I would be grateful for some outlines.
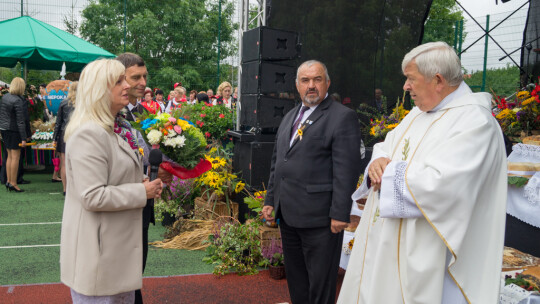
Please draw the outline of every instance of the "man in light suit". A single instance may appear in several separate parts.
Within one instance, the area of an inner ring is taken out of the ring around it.
[[[351,195],[355,190],[360,171],[358,159],[360,159],[360,136],[356,112],[334,101],[327,94],[331,82],[325,65],[318,61],[313,60],[302,63],[297,71],[296,86],[303,103],[294,108],[283,118],[277,134],[263,215],[269,221],[279,218],[284,252],[286,274],[292,303],[335,303],[336,283],[344,229],[348,225],[351,206]]]

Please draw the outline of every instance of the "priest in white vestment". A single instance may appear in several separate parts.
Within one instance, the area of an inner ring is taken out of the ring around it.
[[[402,67],[406,80],[404,87],[409,92],[416,106],[393,131],[389,132],[384,141],[374,146],[372,159],[366,170],[364,182],[353,195],[353,200],[369,195],[363,215],[355,234],[354,246],[339,297],[338,303],[392,304],[397,303],[457,304],[462,303],[498,303],[505,223],[507,178],[505,149],[501,130],[491,112],[491,96],[486,93],[473,93],[463,81],[460,61],[452,48],[442,41],[418,46],[405,56]]]

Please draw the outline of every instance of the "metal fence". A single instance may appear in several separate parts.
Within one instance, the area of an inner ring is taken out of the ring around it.
[[[527,18],[527,6],[516,11],[484,16],[473,16],[476,22],[469,16],[464,13],[465,20],[461,22],[447,21],[443,20],[433,23],[442,29],[450,27],[454,29],[453,41],[446,41],[453,46],[460,55],[465,75],[465,80],[474,91],[493,92],[498,95],[510,95],[519,88],[520,74],[519,68],[521,52],[516,50],[522,46],[524,28]],[[491,37],[486,36],[484,30],[488,30]]]
[[[516,65],[520,64],[520,52],[518,51],[500,61],[502,57],[520,47],[523,39],[523,31],[527,16],[527,8],[526,6],[515,12],[510,12],[486,16],[474,16],[479,24],[475,22],[467,15],[462,25],[463,31],[460,31],[461,25],[452,21],[441,21],[434,23],[442,28],[454,27],[455,33],[454,40],[448,42],[454,45],[461,54],[462,65],[466,73],[466,82],[476,91],[495,92],[500,95],[509,95],[519,87],[519,69]],[[21,13],[42,21],[66,31],[64,19],[77,21],[80,26],[81,18],[81,11],[89,4],[91,0],[3,0],[0,12],[0,21],[21,16]],[[236,68],[240,60],[240,55],[236,53],[224,58],[220,58],[218,70],[217,55],[215,53],[216,65],[210,71],[200,76],[207,84],[209,80],[217,79],[216,83],[226,80],[231,82],[235,87],[238,82]],[[59,76],[56,72],[48,73],[45,77],[42,73],[30,72],[28,82],[36,84],[44,77],[54,78]],[[239,23],[240,15],[238,1],[235,1],[236,6],[232,22]],[[491,30],[490,34],[494,39],[483,37],[484,31],[481,27]],[[159,76],[151,73],[149,77],[149,85],[152,85],[152,78]],[[4,74],[0,74],[0,79],[9,83],[10,79],[1,79]],[[198,43],[195,36],[192,43]],[[12,74],[17,74],[17,70],[12,70]],[[171,83],[177,82],[175,79],[171,79]],[[171,88],[161,88],[167,91]],[[235,35],[235,41],[239,37]],[[198,90],[204,89],[198,86]],[[215,91],[217,87],[211,87]],[[501,50],[500,45],[505,51]]]

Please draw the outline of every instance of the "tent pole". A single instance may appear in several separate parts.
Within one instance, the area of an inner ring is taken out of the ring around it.
[[[24,73],[23,78],[26,84],[27,81],[28,71],[27,65],[27,61],[25,59],[24,64],[24,71],[23,69]]]

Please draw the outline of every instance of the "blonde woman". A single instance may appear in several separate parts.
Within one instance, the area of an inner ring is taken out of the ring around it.
[[[60,160],[60,169],[61,181],[63,185],[63,191],[64,197],[66,192],[66,182],[65,159],[65,148],[64,135],[65,129],[69,121],[70,116],[74,108],[76,100],[76,95],[78,84],[78,82],[72,82],[69,87],[68,95],[66,99],[61,102],[58,109],[57,116],[54,133],[53,134],[53,146],[56,147],[56,153],[58,153]],[[56,181],[53,177],[53,182]]]
[[[119,113],[129,102],[128,93],[130,86],[125,79],[125,69],[123,64],[113,59],[102,59],[89,63],[81,74],[76,97],[76,106],[70,118],[64,137],[66,144],[66,172],[67,188],[62,223],[60,257],[61,281],[71,289],[73,303],[133,303],[136,290],[142,288],[142,210],[148,199],[160,197],[162,186],[160,178],[151,182],[144,178],[142,158],[130,125]]]
[[[215,102],[215,104],[222,104],[226,106],[227,108],[231,108],[233,103],[232,90],[232,85],[228,82],[222,82],[219,86],[217,90],[217,94],[218,96]]]
[[[187,101],[185,94],[186,94],[186,89],[180,86],[178,86],[174,89],[175,93],[175,98],[170,100],[166,108],[165,113],[169,113],[177,107],[183,102]]]
[[[18,192],[25,192],[21,189],[17,186],[17,178],[21,148],[26,146],[26,139],[31,135],[27,133],[25,119],[25,107],[26,103],[23,97],[25,89],[25,82],[21,77],[16,77],[11,81],[9,93],[3,96],[0,105],[0,131],[2,139],[7,151],[6,172],[7,177],[6,184],[6,190]]]

